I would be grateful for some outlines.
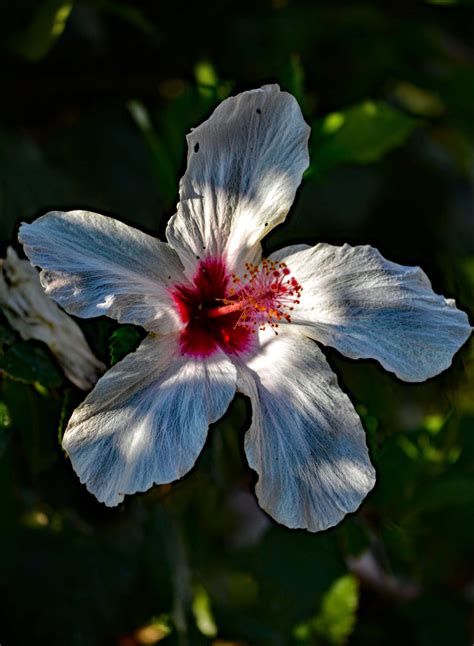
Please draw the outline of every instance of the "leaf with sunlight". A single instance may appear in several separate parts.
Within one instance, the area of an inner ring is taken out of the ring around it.
[[[319,177],[340,164],[363,164],[375,162],[393,149],[401,145],[419,124],[418,120],[398,110],[383,102],[366,101],[347,109],[331,113],[313,124],[311,167],[307,174]]]
[[[359,599],[359,587],[357,579],[349,574],[337,579],[331,586],[323,598],[320,609],[317,615],[309,621],[299,624],[294,631],[294,636],[297,641],[308,644],[313,642],[313,637],[320,637],[333,646],[341,646],[346,643],[355,626]]]

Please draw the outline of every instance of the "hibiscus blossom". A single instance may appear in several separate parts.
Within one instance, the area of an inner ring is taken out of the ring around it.
[[[21,228],[20,238],[32,263],[42,268],[41,279],[47,293],[70,313],[84,318],[106,314],[120,322],[142,325],[150,333],[137,350],[107,372],[71,418],[62,442],[82,483],[102,502],[114,507],[130,494],[181,478],[192,468],[205,442],[208,426],[223,415],[237,390],[250,398],[254,417],[244,440],[248,461],[259,477],[255,489],[261,506],[278,521],[290,527],[319,531],[338,523],[347,512],[355,511],[376,480],[360,420],[315,341],[334,347],[350,358],[374,358],[404,381],[422,381],[444,370],[471,332],[467,317],[449,300],[432,292],[429,280],[419,268],[401,266],[385,260],[375,248],[292,245],[262,260],[260,242],[265,234],[285,219],[309,160],[307,144],[310,131],[294,98],[273,84],[223,101],[209,119],[188,135],[188,166],[180,185],[178,211],[169,221],[166,244],[108,217],[82,211],[52,212]]]

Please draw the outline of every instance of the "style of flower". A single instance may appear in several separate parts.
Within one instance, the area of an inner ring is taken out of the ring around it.
[[[106,314],[120,322],[141,325],[150,333],[137,350],[109,370],[72,416],[62,442],[77,473],[90,492],[107,505],[115,506],[130,494],[181,478],[191,469],[203,447],[209,426],[223,415],[237,390],[250,398],[254,417],[244,440],[249,465],[259,474],[256,490],[260,506],[283,525],[316,531],[328,528],[356,509],[376,481],[360,419],[314,340],[333,347],[349,358],[373,358],[402,380],[420,382],[446,369],[471,332],[466,314],[456,309],[454,302],[434,293],[427,277],[418,267],[405,267],[385,260],[377,250],[368,246],[299,245],[287,247],[262,260],[260,242],[264,235],[284,220],[309,161],[307,144],[310,131],[295,99],[272,84],[223,101],[208,120],[188,134],[188,166],[180,185],[178,210],[168,223],[166,244],[108,217],[82,211],[52,212],[21,228],[20,238],[32,263],[42,268],[41,279],[46,292],[70,313],[84,318]]]

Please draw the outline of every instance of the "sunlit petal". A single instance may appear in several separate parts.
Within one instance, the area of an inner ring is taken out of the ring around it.
[[[375,482],[375,474],[370,462],[361,423],[349,399],[338,386],[336,378],[316,344],[288,326],[277,336],[271,331],[260,332],[261,350],[238,370],[238,389],[250,397],[253,411],[252,425],[245,438],[245,449],[250,466],[259,474],[256,490],[260,505],[279,522],[290,527],[319,531],[334,525],[342,519],[346,513],[356,510]]]
[[[29,224],[23,224],[20,229],[19,237],[32,264],[42,267],[41,281],[47,293],[71,314],[83,317],[107,315],[121,322],[139,324],[148,329],[158,329],[164,332],[176,328],[178,324],[176,314],[168,292],[169,285],[182,279],[182,268],[176,253],[166,244],[112,218],[84,211],[51,212]]]
[[[306,334],[352,358],[373,358],[402,379],[413,382],[422,381],[439,373],[450,366],[454,354],[470,336],[471,328],[466,314],[456,308],[454,302],[434,293],[428,278],[419,267],[407,267],[388,261],[375,249],[369,246],[352,247],[348,245],[340,247],[320,243],[313,248],[297,246],[284,249],[270,257],[286,262],[303,286],[301,303],[293,315],[293,322],[299,325]]]
[[[259,242],[266,233],[283,221],[292,203],[303,174],[309,163],[307,143],[310,129],[305,123],[296,99],[273,85],[240,94],[222,102],[209,119],[188,135],[188,166],[180,185],[180,201],[176,215],[171,218],[167,231],[167,238],[180,255],[189,276],[193,274],[197,258],[209,255],[228,258],[230,267],[237,267],[246,260],[255,260],[260,254]]]
[[[209,424],[221,418],[235,393],[236,370],[222,352],[206,360],[192,360],[181,355],[175,335],[158,338],[152,335],[143,342],[135,353],[129,355],[106,373],[83,403],[73,414],[63,440],[63,445],[70,457],[75,471],[91,493],[108,506],[115,506],[123,500],[124,495],[147,490],[154,484],[169,483],[185,475],[193,466],[204,444]]]

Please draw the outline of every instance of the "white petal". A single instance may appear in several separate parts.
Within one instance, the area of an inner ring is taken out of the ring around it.
[[[6,260],[0,262],[0,305],[4,314],[13,328],[18,331],[23,339],[35,339],[46,343],[61,365],[67,377],[81,389],[88,390],[95,384],[99,376],[105,369],[105,365],[94,356],[78,324],[57,306],[45,293],[40,283],[37,270],[26,260],[19,259],[13,248],[8,247]]]
[[[303,288],[301,303],[294,313],[293,322],[305,327],[301,330],[311,337],[338,350],[350,358],[374,358],[403,380],[414,382],[422,381],[439,373],[450,366],[454,354],[470,336],[471,328],[466,314],[455,307],[454,301],[434,293],[429,280],[420,268],[402,266],[386,260],[377,250],[369,246],[351,247],[347,244],[342,247],[320,244],[305,250],[290,248],[279,250],[272,258],[285,261]]]
[[[182,267],[176,253],[166,244],[114,219],[85,211],[51,212],[39,218],[31,224],[23,224],[20,229],[19,237],[32,264],[42,267],[41,281],[47,293],[70,313],[84,318],[107,315],[124,323],[132,323],[166,332],[176,328],[178,324],[177,315],[167,290],[168,285],[183,281]]]
[[[99,500],[109,506],[115,506],[123,500],[124,495],[147,490],[154,484],[169,483],[185,475],[193,466],[205,442],[208,426],[223,415],[235,393],[236,375],[235,368],[224,354],[216,354],[206,360],[193,360],[180,355],[176,335],[160,337],[150,335],[140,346],[136,352],[129,355],[106,373],[83,403],[74,413],[69,423],[62,443],[81,481]]]
[[[277,337],[271,331],[260,333],[261,348],[259,353],[244,366],[240,366],[238,374],[238,389],[251,398],[253,413],[252,425],[245,438],[245,449],[250,466],[259,474],[256,490],[260,505],[277,520],[288,527],[320,531],[336,524],[349,512],[356,510],[365,496],[375,483],[375,474],[370,462],[361,423],[349,399],[338,386],[336,378],[316,344],[286,325]]]
[[[209,119],[188,135],[188,166],[180,185],[180,201],[176,215],[171,218],[167,230],[167,238],[180,255],[189,277],[193,275],[197,257],[211,256],[228,257],[230,268],[234,268],[247,260],[255,260],[260,254],[260,241],[267,232],[283,221],[292,203],[303,173],[309,163],[307,142],[310,130],[304,121],[298,104],[290,94],[280,91],[276,84],[231,97],[220,104]]]

